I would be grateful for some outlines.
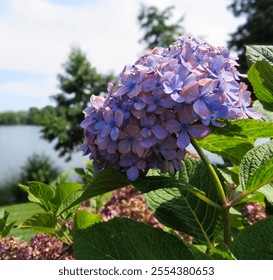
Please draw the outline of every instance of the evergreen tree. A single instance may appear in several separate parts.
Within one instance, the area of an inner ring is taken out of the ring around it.
[[[173,11],[174,7],[172,6],[165,8],[161,13],[157,7],[152,6],[148,7],[142,4],[138,17],[138,22],[141,28],[144,32],[143,38],[139,41],[145,43],[147,48],[151,49],[157,46],[167,47],[176,40],[179,35],[181,35],[184,30],[181,24],[183,17],[174,23],[169,23],[173,16]]]
[[[57,102],[56,110],[51,114],[47,114],[42,124],[43,126],[42,132],[44,138],[50,141],[57,140],[55,147],[55,149],[59,151],[60,156],[66,156],[68,161],[71,157],[71,153],[79,148],[80,145],[83,141],[83,131],[80,124],[84,117],[82,112],[84,108],[86,108],[92,94],[93,95],[98,95],[106,91],[108,82],[112,79],[111,75],[104,76],[98,73],[95,68],[91,67],[84,53],[79,48],[73,48],[70,54],[67,62],[63,64],[64,73],[62,73],[57,76],[59,83],[60,93],[51,97]]]
[[[247,72],[248,67],[245,55],[245,45],[256,44],[273,44],[273,4],[273,0],[234,0],[232,4],[228,7],[233,13],[237,17],[246,17],[246,22],[238,27],[237,31],[231,34],[231,39],[227,44],[238,53],[241,67],[240,71],[243,73]]]

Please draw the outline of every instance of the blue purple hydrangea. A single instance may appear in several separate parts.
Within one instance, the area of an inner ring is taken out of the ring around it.
[[[190,143],[190,136],[200,139],[211,133],[210,126],[222,126],[218,119],[225,119],[232,120],[246,118],[260,118],[259,114],[250,106],[250,94],[244,83],[239,82],[239,74],[236,68],[237,64],[226,47],[213,47],[205,41],[195,38],[181,37],[169,48],[155,48],[140,58],[130,67],[125,66],[119,77],[119,83],[116,90],[111,82],[108,86],[108,97],[96,96],[91,96],[91,106],[84,109],[85,119],[80,125],[84,128],[85,142],[81,147],[85,156],[89,154],[96,171],[108,167],[118,169],[125,172],[128,178],[133,181],[150,169],[157,169],[163,172],[175,172],[181,169],[180,161],[185,157],[185,149]]]

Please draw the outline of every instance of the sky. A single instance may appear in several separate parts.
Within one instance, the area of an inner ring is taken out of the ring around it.
[[[92,66],[96,68],[98,72],[104,74],[112,72],[116,75],[123,69],[124,65],[131,65],[144,51],[144,45],[138,43],[143,34],[138,25],[137,18],[141,3],[150,6],[156,6],[161,10],[169,6],[175,6],[174,15],[174,21],[184,16],[183,26],[188,34],[204,38],[212,44],[219,46],[225,46],[230,34],[244,21],[234,17],[227,7],[233,0],[83,0],[0,0],[0,35],[1,39],[0,50],[0,112],[9,111],[27,110],[31,107],[41,108],[47,105],[55,105],[49,96],[59,93],[57,75],[63,72],[62,64],[66,62],[72,47],[79,47],[86,55]]]

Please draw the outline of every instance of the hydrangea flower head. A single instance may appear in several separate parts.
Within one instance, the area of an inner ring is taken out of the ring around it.
[[[185,150],[190,143],[190,137],[203,138],[211,133],[210,126],[221,126],[217,119],[223,119],[232,120],[251,117],[256,118],[261,117],[254,109],[250,108],[250,93],[247,89],[245,84],[239,81],[239,74],[236,68],[237,64],[227,48],[212,46],[205,41],[195,38],[181,37],[167,49],[161,48],[155,48],[140,58],[130,67],[125,67],[119,76],[119,83],[116,89],[109,83],[108,88],[108,95],[105,99],[101,97],[91,96],[91,106],[84,110],[85,120],[80,124],[84,128],[85,142],[82,146],[84,154],[89,154],[97,171],[107,167],[115,168],[124,172],[130,180],[134,181],[142,174],[146,174],[149,169],[158,169],[162,172],[170,171],[175,172],[181,169],[180,161],[185,157]]]

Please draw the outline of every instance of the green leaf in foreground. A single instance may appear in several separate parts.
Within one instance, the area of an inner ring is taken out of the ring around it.
[[[86,200],[99,195],[130,185],[132,183],[119,171],[114,169],[108,168],[107,168],[98,172],[91,182],[88,184],[87,188],[82,194],[75,202],[70,205],[65,209],[62,211],[65,211],[74,206]]]
[[[240,260],[273,260],[273,217],[269,217],[254,224],[239,233],[235,239],[233,243],[233,251],[236,258]]]
[[[99,214],[93,214],[86,210],[78,210],[74,216],[74,221],[73,228],[76,229],[83,229],[93,225],[94,224],[102,221],[102,216]]]
[[[263,60],[264,61],[259,61],[252,65],[248,72],[248,78],[252,85],[254,89],[254,92],[256,96],[260,101],[273,104],[273,78],[272,80],[273,74],[273,66],[271,65],[267,62]]]
[[[260,121],[268,122],[272,122],[273,124],[273,106],[268,105],[265,103],[260,102],[259,100],[255,100],[253,104],[253,108],[262,115],[262,119],[261,117]]]
[[[265,60],[270,63],[273,64],[273,46],[267,45],[249,45],[247,46],[246,47],[246,55],[248,59],[249,59],[251,63],[254,63],[258,61]]]
[[[57,225],[57,220],[55,215],[48,213],[39,213],[29,218],[24,222],[20,225],[20,229],[30,229],[36,232],[50,233],[54,234],[56,225]]]
[[[225,126],[220,128],[214,128],[213,133],[202,139],[198,141],[198,142],[201,147],[209,151],[217,154],[231,161],[236,165],[238,165],[247,152],[253,148],[255,140],[259,138],[273,138],[273,122],[264,122],[250,119],[244,120],[229,121],[225,121]]]
[[[161,181],[160,188],[158,189],[156,184],[147,177],[146,178],[146,189],[148,189],[148,183],[150,183],[150,190],[154,185],[154,190],[149,191],[145,195],[146,202],[157,218],[161,223],[171,228],[185,233],[189,235],[194,236],[196,241],[205,244],[211,243],[217,235],[219,230],[218,226],[220,218],[221,210],[208,204],[191,192],[191,189],[195,188],[206,196],[211,200],[217,203],[218,199],[216,189],[214,186],[215,183],[211,175],[208,175],[207,170],[201,161],[198,161],[187,157],[182,163],[182,171],[179,176],[179,178],[171,177]],[[157,180],[160,180],[159,175]]]
[[[34,202],[40,205],[43,209],[47,211],[51,210],[52,206],[51,202],[49,201],[53,198],[54,194],[54,191],[47,185],[43,183],[36,181],[33,181],[29,182],[28,192],[29,196],[28,197],[31,202]]]
[[[194,254],[194,247],[192,249],[176,236],[163,232],[162,230],[153,228],[145,224],[124,218],[114,218],[108,222],[100,223],[86,229],[74,231],[74,254],[76,259],[85,260],[159,260],[190,260],[198,256],[198,259],[207,259],[208,257],[202,253]]]
[[[250,193],[269,183],[273,181],[273,140],[266,143],[255,148],[248,152],[242,161],[240,167],[239,176],[240,182],[243,188],[249,193]]]

